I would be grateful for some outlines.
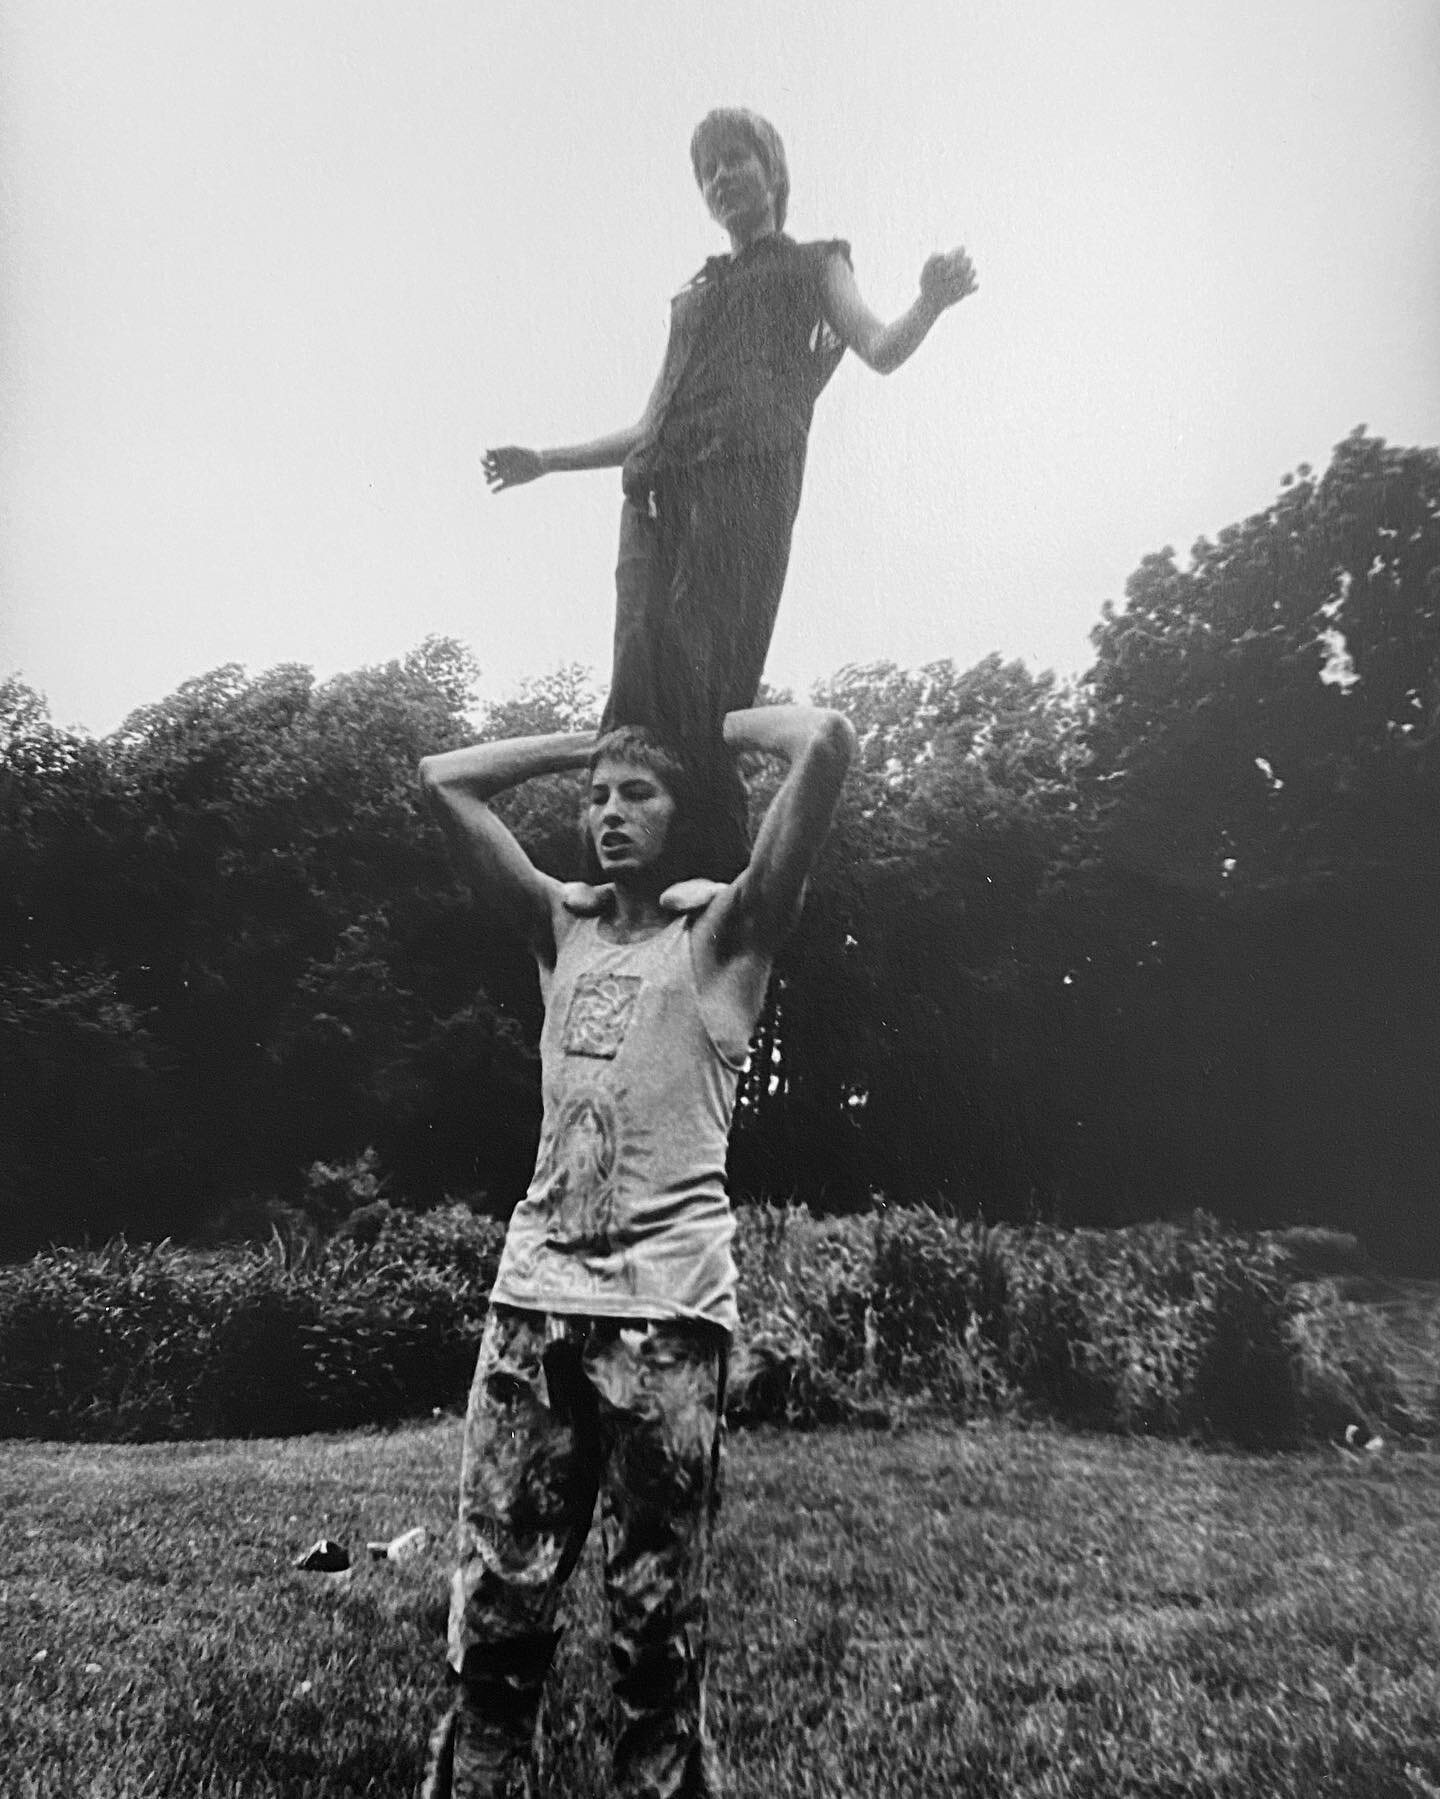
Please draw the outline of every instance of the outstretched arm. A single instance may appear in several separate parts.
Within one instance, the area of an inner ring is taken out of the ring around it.
[[[757,751],[781,756],[788,764],[788,771],[760,826],[749,863],[733,886],[717,951],[720,959],[746,951],[767,959],[773,956],[796,919],[806,879],[826,837],[856,742],[854,729],[839,711],[811,707],[774,706],[731,712],[724,721],[724,741],[731,752]]]
[[[511,445],[487,450],[482,459],[482,472],[491,490],[497,493],[532,481],[543,475],[556,472],[574,472],[620,466],[649,433],[659,401],[662,376],[658,378],[639,420],[632,426],[580,444],[537,451]]]
[[[495,908],[510,927],[547,963],[554,959],[556,922],[562,911],[565,886],[539,870],[489,804],[498,794],[533,777],[584,768],[594,745],[592,735],[559,733],[484,743],[423,758],[419,766],[422,786],[477,893]]]
[[[931,256],[922,269],[919,294],[907,311],[888,324],[876,315],[861,296],[853,271],[841,255],[832,256],[826,266],[824,296],[827,319],[837,334],[870,368],[887,375],[903,364],[922,343],[941,313],[977,289],[973,265],[963,248]]]

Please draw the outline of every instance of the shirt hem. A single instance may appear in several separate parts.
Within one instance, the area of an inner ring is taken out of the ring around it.
[[[678,1322],[702,1324],[733,1336],[738,1328],[738,1310],[733,1310],[726,1316],[673,1302],[635,1295],[599,1294],[584,1296],[502,1287],[497,1283],[490,1295],[490,1303],[559,1316],[634,1319],[642,1319],[651,1322]]]

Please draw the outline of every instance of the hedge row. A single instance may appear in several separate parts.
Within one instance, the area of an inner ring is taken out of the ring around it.
[[[799,1208],[741,1207],[736,1244],[743,1326],[730,1385],[732,1422],[887,1421],[914,1407],[1058,1419],[1087,1428],[1211,1437],[1268,1448],[1345,1430],[1428,1431],[1437,1421],[1410,1407],[1378,1344],[1346,1332],[1332,1285],[1294,1282],[1294,1268],[1277,1242],[1228,1234],[1206,1219],[1104,1232],[981,1226],[916,1208],[822,1221]],[[417,1215],[380,1202],[357,1211],[331,1240],[199,1254],[169,1245],[54,1251],[0,1272],[0,1435],[111,1439],[280,1434],[391,1421],[463,1402],[504,1229],[457,1206]]]
[[[387,1422],[451,1404],[466,1390],[504,1229],[457,1206],[418,1216],[381,1203],[355,1215],[344,1231],[322,1245],[276,1235],[264,1246],[199,1254],[165,1244],[134,1247],[119,1239],[96,1251],[57,1249],[0,1272],[0,1435],[118,1440],[285,1434]]]
[[[981,1225],[911,1208],[854,1219],[819,1221],[798,1209],[751,1212],[741,1233],[742,1314],[749,1300],[738,1411],[758,1392],[754,1414],[802,1424],[895,1409],[919,1401],[965,1416],[1004,1414],[1055,1419],[1084,1428],[1211,1438],[1265,1449],[1340,1436],[1353,1424],[1365,1433],[1433,1434],[1440,1418],[1408,1398],[1376,1333],[1356,1333],[1331,1281],[1295,1278],[1313,1272],[1315,1244],[1303,1245],[1309,1267],[1297,1266],[1293,1244],[1227,1232],[1208,1218],[1103,1231]]]

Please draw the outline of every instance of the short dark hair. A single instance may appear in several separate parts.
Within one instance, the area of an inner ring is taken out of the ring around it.
[[[587,787],[579,820],[580,878],[594,884],[605,880],[588,826],[589,783],[601,761],[620,761],[644,767],[656,776],[676,804],[658,871],[665,885],[697,876],[727,882],[736,878],[748,862],[749,844],[744,824],[744,788],[732,760],[719,744],[709,755],[692,746],[678,743],[648,727],[624,724],[598,738],[586,767]],[[735,819],[738,793],[740,823]]]
[[[698,185],[703,186],[700,172],[702,155],[709,138],[721,132],[732,132],[746,139],[753,147],[765,167],[774,191],[776,229],[783,230],[788,207],[790,180],[785,150],[778,131],[765,119],[747,108],[725,107],[712,110],[701,121],[692,134],[690,149],[692,168]]]

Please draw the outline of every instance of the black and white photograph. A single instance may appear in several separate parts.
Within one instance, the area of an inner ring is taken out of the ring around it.
[[[1433,0],[895,0],[648,0],[0,0],[0,1799],[1440,1799],[1440,9]]]

